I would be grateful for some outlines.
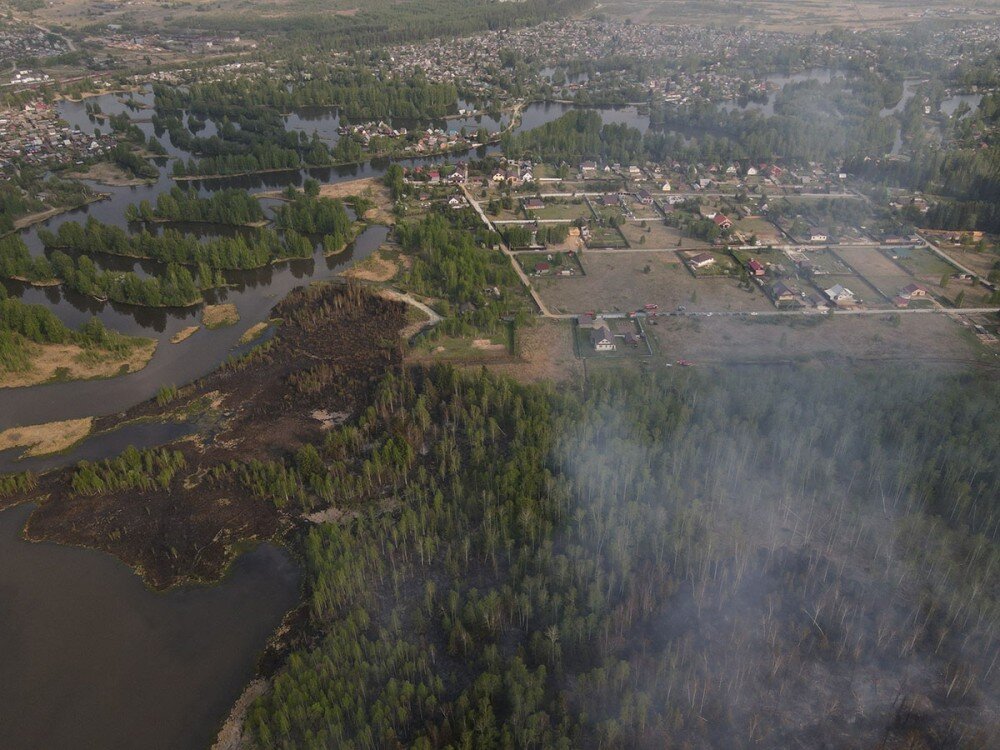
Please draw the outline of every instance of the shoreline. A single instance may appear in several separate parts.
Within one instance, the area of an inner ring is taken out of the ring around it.
[[[64,207],[56,207],[24,216],[14,221],[14,229],[4,235],[5,237],[33,226],[38,223],[42,223],[62,214],[74,211],[97,202],[111,199],[111,194],[107,193],[98,193],[83,202],[75,205]]]

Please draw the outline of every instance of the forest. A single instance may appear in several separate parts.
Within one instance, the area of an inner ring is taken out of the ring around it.
[[[591,159],[609,163],[633,163],[643,156],[642,134],[636,129],[623,124],[602,124],[601,113],[591,110],[571,110],[557,119],[536,128],[516,135],[505,134],[503,138],[504,151],[509,157],[526,155],[543,162],[558,164],[565,161],[574,164],[582,160]]]
[[[219,275],[205,271],[195,276],[183,265],[167,264],[160,274],[144,277],[134,272],[102,271],[89,256],[82,254],[75,258],[61,251],[52,252],[49,256],[33,256],[19,235],[11,235],[0,240],[0,276],[35,284],[61,283],[71,291],[98,299],[140,306],[159,307],[184,307],[199,304],[202,300],[202,290],[220,285]]]
[[[351,49],[369,49],[374,46],[445,36],[467,35],[481,31],[505,29],[563,17],[590,8],[590,0],[526,0],[516,3],[499,3],[488,0],[423,0],[400,5],[389,0],[375,0],[360,8],[344,5],[345,13],[334,12],[309,0],[295,0],[282,8],[282,14],[267,15],[264,21],[267,34],[283,36],[321,51]],[[259,13],[234,12],[221,6],[208,12],[180,13],[172,25],[185,31],[192,28],[215,31],[255,33],[261,31],[262,17]]]
[[[314,180],[308,180],[302,192],[290,188],[285,192],[286,201],[275,210],[275,222],[277,227],[287,233],[292,232],[304,235],[321,236],[327,252],[336,252],[343,248],[353,238],[354,224],[343,204],[340,200],[319,196],[319,184]]]
[[[197,237],[168,227],[158,235],[145,230],[132,234],[115,225],[105,224],[89,216],[85,223],[67,222],[61,224],[55,233],[44,229],[38,231],[39,238],[47,249],[71,250],[78,253],[91,254],[103,254],[153,260],[166,264],[178,264],[197,268],[199,275],[207,281],[216,281],[218,286],[225,286],[225,281],[216,272],[220,270],[245,270],[262,267],[278,260],[299,257],[311,257],[313,250],[312,242],[293,231],[286,231],[280,235],[271,229],[259,228],[229,236],[220,236],[202,241]]]
[[[309,509],[334,499],[343,521],[313,526],[304,540],[312,637],[303,641],[247,716],[247,728],[259,748],[465,747],[474,748],[853,747],[985,747],[997,740],[989,709],[997,702],[997,591],[1000,474],[993,449],[1000,437],[1000,387],[994,380],[895,370],[765,369],[592,376],[581,393],[437,367],[388,374],[359,418],[300,448],[286,463],[245,470],[260,496]],[[756,397],[744,398],[749,378]]]
[[[396,236],[404,250],[413,255],[413,263],[401,282],[402,288],[426,296],[442,299],[441,309],[447,316],[432,334],[465,335],[474,331],[494,333],[507,322],[522,323],[528,316],[529,309],[518,280],[506,257],[499,253],[485,250],[485,246],[494,244],[496,236],[486,231],[476,215],[469,213],[462,217],[451,211],[449,215],[431,214],[416,222],[409,222],[396,226]]]
[[[155,209],[147,199],[126,208],[125,214],[127,221],[146,221],[198,222],[237,226],[253,225],[265,220],[264,211],[256,198],[244,190],[229,188],[216,191],[205,197],[200,197],[195,190],[184,190],[174,185],[169,192],[160,193],[157,197]]]

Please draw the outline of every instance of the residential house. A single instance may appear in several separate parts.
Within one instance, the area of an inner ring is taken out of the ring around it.
[[[745,268],[750,275],[754,277],[762,277],[766,275],[766,267],[754,258],[749,258],[745,264]]]
[[[653,205],[653,196],[649,191],[645,189],[641,189],[636,193],[636,197],[638,201],[644,205]]]
[[[818,243],[828,242],[828,234],[826,230],[817,228],[813,228],[810,233],[809,238],[810,242]]]
[[[524,206],[525,210],[538,210],[543,209],[545,205],[543,200],[537,197],[533,197],[524,200]]]
[[[731,229],[733,225],[730,219],[720,212],[715,214],[712,219],[719,228],[725,230]]]
[[[610,329],[605,321],[601,320],[601,325],[595,324],[590,333],[590,342],[594,349],[599,352],[615,351],[617,347],[613,336]]]
[[[852,291],[840,284],[838,284],[828,289],[824,290],[824,293],[829,300],[836,305],[841,306],[851,306],[857,304],[857,298]]]
[[[688,256],[687,261],[690,267],[695,270],[700,270],[711,266],[716,263],[716,259],[711,253],[705,252],[698,252]]]
[[[771,286],[769,291],[772,299],[776,305],[788,304],[797,302],[800,296],[798,292],[793,288],[780,281],[778,281]]]
[[[929,292],[927,288],[917,283],[910,283],[901,290],[900,296],[910,299],[919,298],[925,298],[928,296]]]

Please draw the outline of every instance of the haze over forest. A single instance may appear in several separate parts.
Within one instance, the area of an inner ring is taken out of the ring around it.
[[[1000,745],[1000,8],[981,2],[592,0],[195,0],[172,3],[0,0],[0,592],[0,747],[272,749],[773,748],[980,749]]]

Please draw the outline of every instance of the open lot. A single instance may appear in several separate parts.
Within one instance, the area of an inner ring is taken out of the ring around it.
[[[598,248],[622,248],[626,247],[626,242],[621,233],[618,229],[606,226],[596,226],[591,228],[590,238],[588,242],[588,246]]]
[[[809,262],[812,266],[817,277],[816,282],[822,284],[824,275],[835,274],[849,274],[850,270],[832,251],[825,250],[807,250],[803,252],[788,253],[788,257],[795,259],[800,257]]]
[[[989,275],[995,264],[1000,262],[1000,253],[995,250],[978,251],[966,248],[941,247],[945,252],[959,263],[985,277]]]
[[[786,241],[784,235],[770,222],[762,218],[747,218],[734,221],[732,231],[743,235],[748,239],[755,236],[762,245],[774,244],[779,244]]]
[[[819,316],[804,318],[660,318],[656,326],[647,326],[655,356],[671,362],[684,358],[697,364],[720,363],[786,363],[813,360],[826,361],[845,360],[910,360],[930,363],[943,361],[996,363],[994,355],[980,345],[969,332],[946,315],[893,315],[887,312],[886,316]]]
[[[546,304],[556,313],[579,313],[593,310],[606,312],[635,310],[648,303],[656,303],[664,312],[683,304],[688,310],[718,311],[729,310],[750,311],[771,309],[770,302],[760,290],[750,292],[739,289],[736,280],[725,278],[695,279],[673,253],[638,252],[602,253],[584,252],[587,275],[568,284],[552,279],[534,279],[533,283]]]
[[[863,276],[868,283],[890,299],[894,296],[899,294],[901,289],[914,281],[912,277],[875,248],[838,248],[836,253],[859,273]]]
[[[661,219],[660,213],[654,206],[644,204],[633,197],[626,198],[626,206],[636,220],[648,220]]]
[[[707,247],[707,244],[699,240],[684,237],[679,229],[665,225],[662,220],[649,220],[644,228],[640,222],[629,222],[620,228],[632,247],[642,246],[659,249],[683,247],[689,249],[701,247]]]
[[[817,277],[813,282],[820,292],[838,284],[842,285],[852,291],[862,307],[877,309],[883,308],[888,309],[892,308],[891,297],[887,300],[878,289],[858,274],[835,274],[829,276]]]
[[[911,273],[917,280],[922,282],[926,281],[937,283],[943,275],[956,272],[955,267],[943,260],[930,250],[924,247],[917,247],[913,248],[902,248],[888,253],[897,255],[895,262]]]
[[[542,220],[574,220],[580,218],[588,221],[592,216],[590,209],[582,199],[562,201],[550,200],[545,202],[545,207],[541,209],[535,209],[530,212],[533,217]]]

